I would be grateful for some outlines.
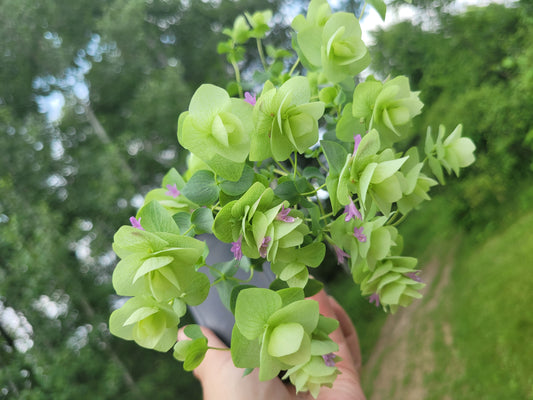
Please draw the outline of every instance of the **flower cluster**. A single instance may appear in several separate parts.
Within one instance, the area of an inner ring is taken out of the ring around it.
[[[181,146],[188,150],[187,169],[182,176],[173,168],[164,178],[161,186],[146,193],[144,204],[128,226],[121,227],[115,235],[113,247],[120,259],[112,278],[117,295],[131,298],[110,317],[110,330],[115,335],[159,351],[167,351],[174,345],[174,355],[190,371],[202,362],[208,342],[196,325],[184,330],[189,339],[176,343],[177,327],[188,306],[203,303],[212,287],[217,289],[222,302],[235,316],[231,345],[232,360],[237,367],[249,369],[259,368],[259,378],[266,381],[281,374],[300,391],[309,391],[316,398],[322,386],[331,386],[337,376],[338,346],[328,336],[338,327],[338,322],[320,315],[317,302],[307,298],[318,292],[323,285],[310,277],[309,268],[318,268],[328,255],[350,271],[351,277],[369,301],[392,312],[420,297],[421,283],[416,258],[402,256],[403,239],[396,225],[429,198],[430,188],[444,181],[445,173],[459,176],[460,170],[474,162],[475,143],[463,136],[460,124],[448,135],[442,125],[435,139],[429,129],[422,147],[425,157],[422,161],[416,146],[400,152],[394,145],[416,142],[409,127],[424,106],[405,76],[380,81],[371,76],[357,85],[355,77],[370,64],[370,56],[362,39],[358,17],[346,12],[333,13],[327,0],[311,0],[307,14],[293,19],[293,52],[267,45],[265,59],[262,40],[269,29],[270,11],[239,15],[233,26],[222,31],[229,38],[218,45],[218,52],[225,55],[235,71],[235,80],[224,88],[203,83],[192,96],[188,109],[179,116],[177,137]],[[242,82],[238,63],[245,58],[245,43],[254,38],[265,73],[256,73],[252,82]],[[207,233],[228,244],[234,259],[226,263],[207,265],[208,248],[198,235]],[[239,268],[252,275],[267,260],[276,278],[268,288],[250,287],[249,280],[239,280],[235,274]],[[384,18],[386,6],[381,0],[370,2]],[[289,71],[283,70],[295,53],[298,57]],[[209,270],[214,277],[212,285],[204,270]]]

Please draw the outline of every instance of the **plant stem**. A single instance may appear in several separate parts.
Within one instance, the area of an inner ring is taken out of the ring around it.
[[[232,56],[231,63],[231,64],[235,72],[235,76],[238,86],[239,94],[240,98],[243,98],[243,92],[242,88],[241,83],[240,71],[236,61],[235,61]]]
[[[263,68],[266,72],[267,68],[266,59],[265,59],[263,50],[261,40],[260,38],[256,38],[256,40],[258,51]]]
[[[289,72],[289,76],[291,76],[299,63],[300,59],[298,57],[295,63],[292,67],[290,71]]]
[[[361,13],[358,19],[360,21],[362,18],[364,14],[365,9],[367,4],[366,0],[365,3],[363,5]]]

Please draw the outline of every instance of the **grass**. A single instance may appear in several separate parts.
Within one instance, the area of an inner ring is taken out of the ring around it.
[[[458,255],[457,263],[452,274],[452,282],[445,296],[450,298],[450,305],[443,301],[442,307],[451,311],[450,322],[453,328],[454,344],[460,359],[464,364],[464,373],[455,378],[451,390],[452,398],[493,399],[533,399],[533,315],[531,308],[533,299],[533,213],[523,217],[506,230],[480,245],[466,241]]]
[[[439,196],[407,219],[400,229],[405,238],[404,254],[419,257],[421,266],[436,256],[444,266],[448,260],[452,265],[450,282],[438,299],[437,307],[431,310],[427,309],[429,298],[422,299],[422,308],[415,318],[422,318],[408,328],[408,335],[421,339],[430,333],[430,348],[433,358],[429,371],[424,371],[424,399],[533,400],[533,283],[533,216],[531,205],[533,201],[533,187],[519,192],[512,205],[504,206],[494,218],[499,230],[492,228],[476,227],[463,233],[460,223],[452,222],[449,200],[444,196]],[[388,386],[392,391],[388,398],[395,398],[412,384],[413,373],[428,366],[422,362],[420,353],[413,349],[407,359],[403,380]],[[367,371],[367,394],[382,382],[375,382],[377,372],[387,359],[382,355],[372,371]],[[364,327],[364,334],[369,336],[363,346],[372,344],[372,336],[376,341],[379,333],[370,331],[381,327],[382,321],[377,317],[376,322]],[[442,268],[428,291],[432,293],[442,277]],[[459,242],[456,252],[451,251],[453,243]]]

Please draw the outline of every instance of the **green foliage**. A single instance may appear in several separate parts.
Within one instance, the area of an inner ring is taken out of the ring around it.
[[[472,8],[460,15],[440,14],[440,21],[435,31],[424,31],[421,27],[405,22],[376,33],[377,44],[373,52],[374,68],[385,74],[406,74],[414,87],[421,91],[420,97],[426,105],[424,115],[415,122],[415,129],[422,132],[429,126],[436,128],[435,121],[439,120],[446,126],[454,126],[455,121],[462,121],[462,130],[468,134],[476,148],[477,160],[475,166],[466,173],[460,183],[449,184],[448,189],[450,204],[454,203],[456,219],[469,229],[484,229],[501,206],[515,198],[521,181],[531,178],[531,162],[533,151],[529,138],[533,123],[530,112],[533,86],[531,77],[532,41],[533,28],[530,10],[526,7],[505,7],[501,5],[492,5],[482,8]],[[430,157],[429,164],[438,175],[439,166]],[[464,199],[457,203],[456,198]]]

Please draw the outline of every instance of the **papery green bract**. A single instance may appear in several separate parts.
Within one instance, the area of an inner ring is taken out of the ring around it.
[[[370,62],[370,55],[361,37],[362,32],[358,20],[353,14],[340,12],[332,15],[325,24],[322,34],[321,61],[324,75],[330,82],[335,83],[340,82],[347,78],[355,76],[369,66]]]
[[[302,62],[309,70],[313,70],[319,68],[322,62],[321,57],[322,33],[324,26],[331,15],[331,8],[326,0],[311,0],[308,7],[307,17],[300,15],[296,16],[291,24],[296,33],[294,41],[296,45],[295,49]]]
[[[370,63],[370,56],[366,47],[361,38],[361,30],[358,19],[352,14],[342,12],[331,14],[331,10],[326,1],[311,1],[306,19],[300,15],[293,20],[292,26],[297,31],[296,38],[296,50],[302,62],[308,69],[321,71],[326,79],[332,83],[338,83],[363,71]]]
[[[178,123],[178,139],[181,145],[203,161],[216,173],[229,180],[238,180],[240,176],[250,149],[250,133],[253,129],[252,114],[252,106],[241,99],[231,98],[225,90],[210,84],[204,84],[199,87],[193,96],[189,106],[189,111],[181,114]]]
[[[404,76],[397,77],[384,83],[376,81],[371,75],[366,81],[357,85],[353,97],[353,113],[354,117],[364,119],[368,129],[374,128],[378,130],[380,134],[382,148],[387,147],[396,142],[406,137],[407,131],[410,125],[412,118],[419,114],[424,104],[418,99],[419,92],[411,92],[408,78]]]
[[[360,263],[364,264],[366,268],[373,270],[377,262],[389,256],[393,255],[394,248],[397,244],[398,233],[396,228],[389,225],[385,225],[387,221],[387,217],[381,216],[370,218],[364,221],[360,221],[352,220],[347,223],[344,219],[344,215],[340,215],[331,225],[331,236],[336,245],[346,251],[350,254],[351,265],[352,269],[356,268]],[[366,241],[362,242],[356,239],[353,234],[354,227],[361,227],[366,238]]]
[[[250,32],[250,36],[256,38],[261,38],[265,35],[269,28],[268,24],[272,17],[272,10],[266,10],[264,11],[260,11],[256,12],[252,15],[245,13],[247,19],[252,28],[252,32]]]
[[[363,295],[378,294],[381,305],[386,309],[388,308],[393,314],[401,306],[405,307],[412,303],[412,300],[423,297],[419,291],[426,285],[413,279],[405,275],[415,272],[417,262],[416,258],[393,256],[380,261],[376,267],[371,271],[363,265],[354,268],[352,272],[355,282],[360,284]]]
[[[117,294],[125,296],[150,295],[159,301],[166,301],[176,298],[181,298],[189,304],[196,305],[202,302],[207,296],[209,289],[209,279],[203,274],[196,271],[195,267],[202,259],[205,249],[205,243],[193,238],[168,233],[156,235],[129,227],[122,227],[115,236],[114,250],[122,259],[118,264],[113,273],[113,285]],[[128,251],[129,243],[133,243],[132,252]]]
[[[387,149],[380,153],[377,153],[380,147],[380,137],[377,131],[373,129],[363,137],[355,155],[348,155],[344,166],[340,173],[337,189],[337,198],[341,205],[349,204],[352,194],[358,194],[363,213],[369,207],[370,201],[374,201],[384,215],[389,215],[392,204],[402,198],[401,177],[399,170],[408,157],[398,157],[391,149]]]
[[[133,340],[142,347],[149,348],[164,352],[169,350],[176,341],[177,335],[177,327],[181,316],[185,314],[186,310],[185,304],[178,299],[173,302],[163,303],[158,302],[150,296],[131,297],[120,309],[116,310],[111,314],[109,327],[112,334],[127,340]]]
[[[301,248],[288,248],[278,250],[276,261],[271,264],[271,269],[281,280],[286,281],[290,287],[297,287],[304,288],[308,280],[309,275],[307,267],[317,268],[323,260],[325,255],[325,244],[320,242],[316,242]]]
[[[312,356],[310,360],[306,363],[298,365],[289,369],[284,376],[284,378],[289,378],[291,383],[295,386],[297,392],[305,391],[309,391],[314,398],[316,399],[322,386],[332,387],[334,381],[341,372],[334,366],[329,366],[325,365],[324,360],[322,356]],[[334,361],[340,361],[340,357],[336,357]]]
[[[274,261],[279,248],[298,246],[303,242],[303,236],[309,232],[306,225],[301,223],[304,221],[293,212],[289,215],[295,219],[290,223],[277,218],[283,206],[288,206],[288,202],[282,202],[274,196],[274,192],[257,181],[240,199],[227,203],[217,215],[214,223],[213,230],[218,239],[227,243],[236,242],[241,238],[242,253],[251,258],[263,257],[270,261]]]
[[[324,114],[324,102],[310,102],[311,93],[308,78],[300,76],[289,79],[277,90],[270,82],[266,83],[253,111],[253,118],[255,129],[251,139],[250,160],[255,161],[261,161],[272,156],[277,161],[286,160],[292,152],[302,153],[318,142],[318,119]]]
[[[306,363],[311,357],[311,336],[319,321],[318,303],[313,300],[297,300],[284,306],[282,298],[277,292],[268,289],[252,288],[242,290],[238,296],[235,309],[235,325],[232,340],[237,342],[232,344],[232,356],[239,366],[247,368],[253,368],[257,366],[257,358],[243,357],[241,353],[250,349],[259,349],[259,379],[263,381],[274,378],[280,371],[302,363]]]

